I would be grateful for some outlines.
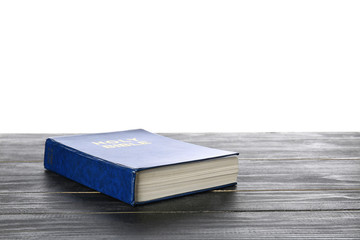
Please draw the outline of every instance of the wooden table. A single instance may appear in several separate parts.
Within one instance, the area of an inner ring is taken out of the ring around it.
[[[49,171],[44,170],[42,162],[45,138],[55,134],[0,134],[0,239],[29,239],[40,238],[63,239],[87,239],[91,238],[102,239],[136,238],[143,239],[218,239],[261,238],[360,238],[360,133],[186,133],[163,135],[201,145],[239,152],[239,163],[240,169],[237,186],[164,201],[134,208],[117,200],[97,192]]]

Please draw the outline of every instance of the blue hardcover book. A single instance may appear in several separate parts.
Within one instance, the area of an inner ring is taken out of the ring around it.
[[[46,169],[55,172],[79,183],[132,205],[141,204],[213,189],[216,189],[236,184],[238,165],[237,153],[200,146],[172,139],[140,129],[126,131],[95,134],[88,134],[65,136],[48,138],[45,144],[44,165]]]

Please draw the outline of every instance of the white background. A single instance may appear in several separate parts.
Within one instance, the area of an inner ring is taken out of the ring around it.
[[[185,0],[175,1],[63,1],[0,1],[0,133],[35,132],[69,133],[113,131],[140,128],[156,132],[286,131],[360,131],[359,95],[360,65],[360,1],[208,1]]]

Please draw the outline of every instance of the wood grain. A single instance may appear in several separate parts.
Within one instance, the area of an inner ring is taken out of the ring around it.
[[[240,159],[263,159],[267,160],[276,159],[356,159],[360,160],[360,133],[220,133],[161,133],[162,135],[188,142],[210,147],[233,151],[238,151],[240,154]],[[68,134],[0,134],[0,161],[42,161],[43,147],[46,138],[52,136]]]
[[[350,160],[239,160],[239,170],[237,190],[315,190],[340,189],[344,190],[349,189],[360,189],[360,161]],[[0,164],[0,192],[10,192],[16,190],[22,192],[63,192],[88,191],[90,190],[75,182],[71,181],[56,174],[44,170],[42,162],[4,162]]]
[[[45,138],[56,134],[0,134],[0,239],[35,239],[42,238],[73,239],[110,239],[127,238],[150,239],[195,239],[284,238],[312,238],[349,238],[358,239],[360,235],[360,133],[173,133],[164,135],[177,139],[205,146],[240,152],[238,186],[140,206],[134,208],[116,200],[49,171],[44,170],[42,162]]]
[[[98,214],[94,213],[84,214],[22,214],[0,215],[0,226],[1,232],[0,239],[99,239],[229,239],[288,239],[292,238],[299,239],[327,239],[331,238],[340,239],[358,239],[360,235],[359,223],[360,219],[360,211],[333,211],[331,212],[204,212],[186,212],[148,213],[114,213]]]

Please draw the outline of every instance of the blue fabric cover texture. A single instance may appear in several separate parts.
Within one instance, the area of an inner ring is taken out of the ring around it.
[[[188,143],[169,138],[140,129],[117,132],[93,134],[74,135],[48,138],[45,144],[44,167],[49,170],[57,173],[91,188],[132,205],[145,203],[139,203],[135,202],[135,182],[136,172],[147,169],[152,168],[189,162],[218,158],[227,156],[238,155],[238,153],[209,148]],[[198,191],[166,197],[158,200],[167,199],[173,197],[185,195],[210,189],[206,189]],[[211,189],[219,188],[225,186],[218,186]]]

